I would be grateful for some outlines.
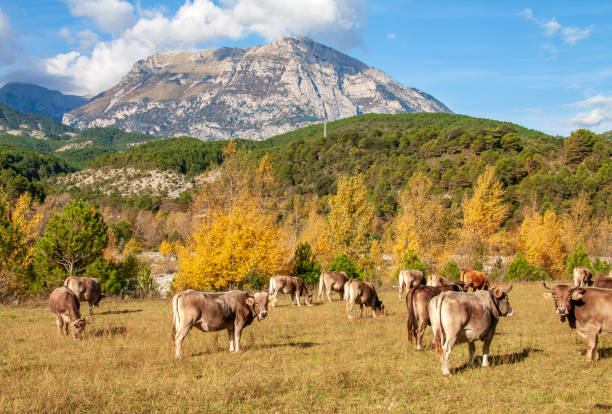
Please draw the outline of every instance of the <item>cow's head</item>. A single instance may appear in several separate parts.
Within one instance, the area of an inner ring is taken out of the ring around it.
[[[559,285],[552,288],[548,287],[544,281],[543,283],[545,288],[551,291],[544,294],[545,297],[549,299],[551,298],[555,301],[556,313],[560,315],[561,322],[564,322],[566,317],[568,316],[572,309],[573,303],[581,300],[583,295],[587,290],[584,288],[571,287],[567,285]]]
[[[85,319],[87,318],[82,318],[69,323],[69,328],[72,336],[74,340],[81,340],[83,337],[83,333],[85,329],[85,326],[90,323]]]
[[[490,289],[493,299],[501,316],[507,316],[509,317],[513,315],[513,310],[509,302],[509,298],[507,294],[512,290],[512,284],[508,289],[496,288]]]
[[[385,307],[383,301],[376,299],[375,304],[373,309],[378,315],[383,316],[384,316],[385,312]]]
[[[306,305],[311,306],[313,306],[312,297],[313,297],[311,293],[307,293],[305,297],[305,301]]]
[[[259,321],[263,319],[267,316],[267,308],[269,301],[267,292],[258,292],[254,294],[249,294],[246,299],[246,303],[250,310],[253,317],[257,317]]]

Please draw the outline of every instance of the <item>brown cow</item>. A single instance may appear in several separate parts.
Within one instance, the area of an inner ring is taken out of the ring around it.
[[[506,289],[496,288],[489,291],[481,291],[472,293],[454,292],[444,292],[433,298],[430,302],[428,311],[431,316],[431,321],[436,349],[441,361],[443,375],[451,376],[449,364],[451,351],[455,343],[468,342],[469,357],[468,366],[472,366],[476,340],[483,340],[483,350],[482,367],[489,367],[488,356],[489,348],[493,338],[499,318],[503,316],[512,316],[513,312],[507,294],[513,287]]]
[[[271,301],[273,308],[275,305],[278,292],[291,295],[291,303],[293,306],[293,298],[295,297],[298,306],[301,306],[299,298],[303,295],[305,304],[312,307],[312,295],[301,278],[297,277],[277,275],[270,278],[269,295],[273,298]]]
[[[402,269],[399,273],[399,294],[400,299],[404,290],[407,292],[410,288],[425,284],[425,279],[424,274],[421,270],[407,269]]]
[[[377,311],[379,315],[384,315],[384,306],[383,302],[379,300],[375,288],[371,283],[354,279],[350,279],[345,283],[344,296],[347,301],[348,320],[352,320],[352,309],[355,303],[360,305],[360,317],[363,317],[363,306],[365,305],[371,307],[373,312],[373,317],[376,318]]]
[[[344,299],[344,288],[345,284],[348,279],[347,273],[343,271],[324,271],[321,275],[319,283],[318,296],[318,300],[320,300],[322,294],[323,286],[325,286],[327,296],[329,302],[331,302],[330,293],[334,291],[339,293],[341,299]]]
[[[612,289],[612,278],[611,276],[607,276],[603,274],[599,274],[593,283],[593,287],[597,287],[601,288]]]
[[[89,306],[89,314],[93,316],[93,307],[98,306],[101,299],[105,297],[101,292],[101,288],[97,279],[86,277],[81,277],[71,276],[64,281],[64,285],[73,291],[78,296],[80,300],[84,300],[88,302]]]
[[[591,285],[592,273],[588,268],[578,266],[573,269],[573,273],[574,287],[586,287]]]
[[[558,285],[552,288],[548,287],[544,281],[543,283],[545,288],[552,291],[545,293],[545,297],[554,299],[556,309],[556,313],[560,315],[561,322],[564,322],[566,318],[571,329],[575,329],[578,334],[586,339],[587,347],[586,360],[589,361],[600,359],[597,350],[598,333],[602,332],[607,333],[612,333],[612,290],[599,288],[590,288],[572,287],[565,285]]]
[[[426,285],[429,286],[437,287],[447,285],[451,283],[450,281],[443,277],[439,275],[435,274],[431,274],[428,278]]]
[[[230,343],[229,348],[230,352],[239,352],[241,332],[247,326],[256,318],[260,321],[267,316],[268,295],[265,291],[253,294],[238,290],[214,293],[191,290],[185,290],[173,296],[173,323],[172,338],[174,342],[176,359],[181,357],[181,349],[183,340],[193,326],[205,332],[210,332],[226,329]]]
[[[467,269],[461,270],[460,280],[465,283],[472,286],[474,292],[477,290],[489,290],[489,282],[487,277],[484,272]]]
[[[426,329],[427,325],[431,325],[428,307],[430,300],[434,297],[445,291],[454,291],[461,292],[467,289],[461,281],[456,283],[448,284],[441,286],[418,286],[409,290],[406,296],[406,305],[408,313],[407,327],[408,333],[408,338],[411,343],[416,336],[416,350],[422,350],[422,338]]]
[[[79,298],[68,288],[63,286],[55,289],[51,294],[49,298],[49,304],[51,312],[56,316],[57,327],[58,335],[62,336],[63,333],[67,335],[69,330],[74,340],[78,340],[82,339],[85,326],[89,323],[85,318],[81,318],[79,309],[80,305]]]

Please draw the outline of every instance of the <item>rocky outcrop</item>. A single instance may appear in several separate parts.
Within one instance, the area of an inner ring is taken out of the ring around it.
[[[78,128],[113,126],[132,132],[144,132],[166,137],[188,135],[204,139],[221,139],[238,138],[261,139],[325,120],[335,120],[364,113],[451,112],[446,106],[429,95],[416,89],[403,86],[385,74],[351,57],[304,37],[283,38],[268,45],[249,48],[230,48],[153,55],[136,63],[129,73],[114,87],[94,98],[91,102],[64,115],[63,122]]]

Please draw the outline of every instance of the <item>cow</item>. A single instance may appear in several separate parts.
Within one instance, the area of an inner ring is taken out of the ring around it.
[[[344,288],[345,284],[348,279],[347,273],[343,271],[324,271],[320,277],[318,293],[318,300],[320,300],[322,293],[324,285],[328,299],[331,303],[330,294],[333,290],[334,291],[339,293],[341,299],[344,299]]]
[[[460,281],[472,286],[474,292],[477,290],[489,290],[489,282],[487,277],[484,272],[467,269],[463,269],[460,274]]]
[[[305,305],[312,306],[312,295],[301,278],[297,277],[277,275],[270,277],[269,294],[273,299],[271,302],[273,307],[275,307],[277,294],[280,292],[291,296],[291,302],[292,306],[294,295],[298,306],[301,306],[299,297],[304,296]]]
[[[425,279],[424,274],[421,270],[407,269],[402,269],[399,273],[399,294],[398,296],[400,299],[404,290],[407,292],[410,288],[425,284]]]
[[[496,288],[486,291],[468,293],[447,291],[442,293],[431,300],[428,309],[430,315],[436,350],[440,358],[443,376],[451,376],[449,365],[452,348],[457,343],[468,342],[469,350],[468,366],[472,366],[475,349],[475,340],[483,340],[483,350],[482,367],[489,367],[488,359],[489,349],[499,318],[503,316],[512,316],[513,312],[507,293],[512,290],[512,285],[507,289]]]
[[[93,307],[98,306],[101,299],[105,297],[101,292],[101,287],[97,279],[86,277],[82,277],[70,276],[64,280],[64,286],[70,289],[78,296],[79,300],[84,300],[88,302],[89,306],[89,314],[93,316]]]
[[[79,299],[72,290],[64,286],[55,289],[51,294],[49,298],[49,304],[51,312],[56,318],[58,336],[66,335],[70,332],[74,340],[82,340],[85,327],[89,322],[85,318],[81,318],[80,309],[80,303]]]
[[[431,274],[428,278],[426,285],[429,286],[437,287],[447,285],[451,283],[450,281],[443,277],[436,274]]]
[[[586,355],[586,361],[592,361],[600,358],[596,348],[599,332],[612,333],[612,289],[572,287],[566,285],[560,285],[550,288],[543,282],[544,287],[552,292],[545,292],[545,297],[554,299],[556,311],[563,323],[566,318],[571,329],[575,329],[578,334],[586,339],[587,350]]]
[[[173,312],[173,322],[172,337],[174,344],[176,358],[181,358],[181,352],[182,342],[192,327],[196,327],[204,332],[212,332],[226,329],[228,334],[230,352],[240,352],[240,339],[242,330],[256,318],[260,321],[267,316],[268,296],[266,292],[251,293],[238,290],[214,293],[191,290],[185,290],[175,295],[172,300]]]
[[[606,276],[603,274],[599,274],[596,278],[593,283],[593,287],[597,287],[601,288],[612,289],[612,277],[610,276]]]
[[[592,273],[588,268],[578,266],[573,269],[573,275],[574,287],[586,287],[591,285]]]
[[[349,279],[345,285],[344,290],[344,296],[347,301],[347,307],[348,319],[352,320],[352,309],[355,303],[360,305],[360,317],[363,317],[363,305],[372,307],[373,317],[376,318],[377,314],[384,315],[384,306],[383,302],[379,300],[374,286],[370,283],[354,279]]]
[[[407,292],[406,299],[406,305],[408,313],[407,325],[408,335],[408,339],[411,343],[416,336],[416,350],[422,350],[422,340],[426,327],[431,324],[428,306],[431,299],[436,296],[445,291],[454,291],[461,292],[467,290],[461,282],[447,284],[440,286],[419,286],[412,288]]]

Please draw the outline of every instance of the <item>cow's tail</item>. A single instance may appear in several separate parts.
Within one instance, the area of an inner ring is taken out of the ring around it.
[[[406,299],[406,303],[408,314],[407,326],[408,338],[409,342],[412,343],[414,339],[417,327],[415,313],[413,307],[413,297],[417,288],[412,288],[407,292]]]
[[[273,276],[272,278],[270,278],[268,294],[271,295],[274,293],[275,289],[275,280]]]
[[[174,296],[172,301],[173,307],[173,319],[172,338],[173,342],[175,340],[177,329],[180,322],[179,304],[180,294],[180,293]]]
[[[322,298],[321,297],[324,283],[324,278],[325,272],[322,272],[320,276],[318,292],[318,299]]]
[[[443,329],[441,316],[443,300],[445,295],[442,294],[438,296],[437,306],[435,310],[436,311],[434,315],[430,315],[435,318],[435,322],[436,328],[434,334],[434,340],[437,354],[440,356],[443,354],[442,344],[444,340],[444,329]]]
[[[460,275],[460,281],[465,282],[466,282],[465,280],[465,276],[466,270],[461,270]]]

